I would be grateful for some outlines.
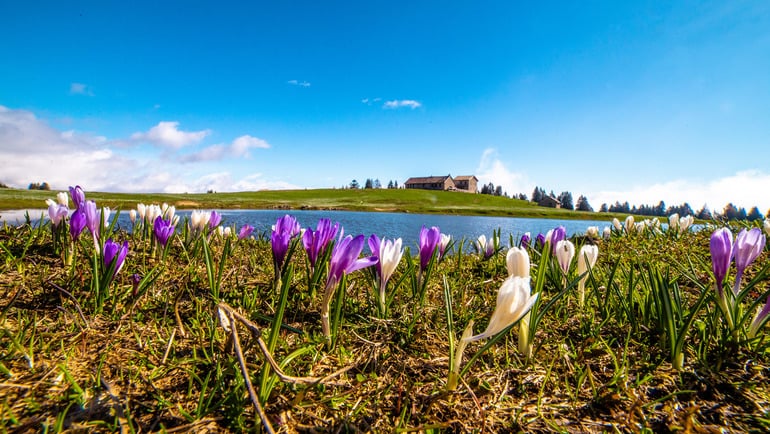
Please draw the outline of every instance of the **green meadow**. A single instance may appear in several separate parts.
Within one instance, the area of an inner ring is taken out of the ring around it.
[[[700,231],[665,229],[653,224],[615,228],[608,237],[580,235],[554,243],[519,245],[519,241],[490,235],[489,249],[465,254],[473,240],[452,240],[443,255],[434,244],[425,255],[413,247],[380,255],[380,266],[393,265],[391,277],[382,284],[376,266],[338,268],[346,258],[335,251],[355,244],[356,239],[332,240],[314,261],[293,227],[278,226],[275,239],[264,235],[238,237],[240,227],[227,234],[228,221],[210,225],[208,212],[177,221],[167,209],[153,221],[141,219],[132,233],[100,226],[70,235],[77,220],[72,213],[55,227],[48,221],[0,228],[0,432],[605,432],[765,432],[770,429],[770,341],[761,309],[770,292],[770,263],[760,227],[736,244],[735,263],[724,242],[715,254],[711,233],[719,226],[735,237],[751,227],[714,225]],[[489,196],[415,191],[303,191],[186,195],[85,194],[99,205],[131,209],[137,201],[206,208],[302,208],[471,213],[482,208],[495,215],[566,216],[564,211],[539,209],[523,202]],[[51,192],[2,191],[3,207],[39,207]],[[360,238],[346,260],[366,261],[371,251]],[[715,275],[712,258],[732,261]],[[599,252],[594,264],[580,254],[591,249]],[[173,233],[159,233],[157,228],[169,225]]]
[[[275,190],[250,192],[183,194],[137,194],[89,192],[89,197],[97,201],[99,205],[126,210],[133,208],[138,203],[166,203],[181,209],[318,209],[383,212],[435,213],[446,214],[504,216],[543,218],[591,219],[619,217],[624,219],[624,215],[590,213],[541,207],[527,201],[496,196],[458,192],[397,189],[314,189],[310,190]],[[49,191],[0,189],[0,209],[43,208],[45,200],[55,195]]]

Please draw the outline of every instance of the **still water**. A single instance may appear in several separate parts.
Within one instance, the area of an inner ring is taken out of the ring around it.
[[[368,212],[306,210],[217,210],[223,217],[222,223],[237,230],[245,223],[255,227],[255,231],[269,234],[271,227],[277,219],[287,214],[296,218],[303,227],[315,228],[319,219],[326,218],[341,224],[346,234],[368,236],[373,233],[382,238],[402,238],[405,246],[413,246],[417,244],[419,231],[422,226],[438,226],[442,233],[451,235],[454,240],[474,240],[483,234],[490,238],[494,230],[501,229],[501,244],[506,245],[511,234],[517,241],[523,233],[530,232],[533,240],[538,233],[544,233],[558,226],[564,226],[568,234],[584,234],[588,226],[598,226],[600,231],[611,224],[608,220],[569,220],[526,218],[419,214]],[[26,210],[0,211],[0,222],[11,224],[24,223],[27,211],[34,222],[38,221],[42,214],[47,221],[47,210]],[[121,212],[117,226],[130,231],[132,226],[127,212]],[[182,210],[177,212],[180,218],[189,217],[191,211]]]

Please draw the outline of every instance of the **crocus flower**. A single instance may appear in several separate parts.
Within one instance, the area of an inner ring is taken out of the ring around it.
[[[207,226],[212,213],[195,210],[191,214],[190,220],[191,228],[195,231],[199,232],[203,232]]]
[[[588,226],[586,230],[586,236],[593,239],[598,239],[599,237],[599,231],[598,226]]]
[[[577,264],[577,272],[580,277],[578,284],[579,304],[581,307],[584,303],[585,295],[585,283],[588,277],[587,273],[596,263],[599,251],[597,246],[593,245],[583,245],[578,253]]]
[[[68,216],[69,210],[66,205],[55,203],[49,204],[48,212],[51,222],[54,227],[58,227],[61,222]]]
[[[565,275],[568,273],[570,266],[572,260],[575,254],[575,246],[571,241],[567,240],[562,240],[557,242],[555,248],[555,255],[560,267]]]
[[[140,274],[134,273],[129,278],[129,279],[132,284],[132,292],[134,296],[138,295],[138,291],[139,283],[140,285],[142,278]]]
[[[609,226],[605,226],[603,230],[603,238],[605,239],[609,239],[611,236],[611,229]]]
[[[331,241],[336,237],[340,227],[339,222],[332,225],[330,219],[320,219],[314,232],[312,229],[306,229],[302,236],[302,242],[307,254],[311,268],[315,268],[316,263],[319,257],[325,250]]]
[[[85,201],[85,194],[82,188],[80,186],[70,187],[69,188],[69,192],[73,202],[75,209],[80,208]]]
[[[679,226],[680,218],[678,213],[674,213],[669,216],[669,230],[679,232]]]
[[[342,278],[343,274],[349,274],[360,269],[374,265],[378,262],[378,257],[372,257],[358,258],[363,248],[364,242],[364,236],[360,235],[354,238],[348,235],[337,243],[333,248],[330,263],[326,286],[327,293],[334,290],[336,286]]]
[[[238,235],[238,240],[242,240],[249,237],[253,233],[254,229],[255,228],[247,224],[246,224],[241,227],[241,228]]]
[[[424,271],[427,267],[437,247],[440,237],[440,232],[439,228],[434,226],[429,229],[422,225],[419,235],[420,270]]]
[[[135,225],[136,223],[137,216],[137,212],[135,209],[131,209],[130,211],[129,209],[129,217],[131,222]]]
[[[82,203],[82,208],[85,215],[86,221],[86,226],[95,238],[97,238],[99,234],[100,230],[100,214],[96,207],[96,203],[91,200]]]
[[[283,265],[292,238],[300,233],[300,225],[293,216],[286,215],[277,220],[271,235],[271,243],[274,262],[276,269],[280,269]]]
[[[528,248],[531,241],[531,236],[530,232],[527,232],[522,235],[519,245],[522,248]]]
[[[402,248],[402,239],[400,238],[393,240],[384,239],[380,241],[376,235],[372,235],[369,239],[369,246],[373,253],[378,259],[376,266],[380,282],[380,286],[384,288],[390,278],[395,271],[402,257],[404,252]]]
[[[546,241],[546,235],[539,233],[536,238],[536,244],[538,247],[542,247],[545,245]]]
[[[146,221],[146,209],[147,209],[146,205],[142,203],[138,203],[136,208],[139,219],[143,221]]]
[[[99,212],[99,221],[103,221],[104,227],[105,229],[109,227],[109,218],[111,213],[111,209],[108,207],[103,207]]]
[[[506,263],[509,276],[528,277],[530,276],[530,260],[529,255],[524,247],[511,247],[506,254]]]
[[[636,228],[636,226],[634,220],[634,216],[630,215],[626,217],[625,222],[625,226],[627,234],[630,234],[634,232]]]
[[[115,269],[113,277],[118,274],[124,263],[125,258],[128,252],[128,242],[124,241],[122,245],[113,241],[112,239],[108,239],[105,243],[104,248],[104,263],[105,267],[110,267],[115,260]]]
[[[485,259],[491,257],[495,253],[495,249],[494,236],[487,240],[486,236],[483,234],[478,237],[478,238],[475,244],[475,247],[478,253]]]
[[[153,232],[156,239],[161,246],[165,247],[167,244],[171,236],[175,231],[175,226],[173,226],[172,222],[164,220],[161,216],[157,216],[153,223]]]
[[[694,217],[691,215],[687,215],[689,216],[681,217],[679,220],[678,227],[680,235],[682,233],[683,233],[688,230],[690,226],[694,223]]]
[[[716,282],[718,294],[722,297],[723,291],[723,283],[732,259],[733,239],[731,231],[727,228],[720,228],[713,232],[710,239],[710,249],[712,260],[712,267]]]
[[[214,210],[210,213],[209,224],[210,229],[212,229],[219,225],[221,222],[222,218],[221,214],[218,213]]]
[[[622,225],[618,219],[617,218],[613,218],[612,223],[613,227],[618,231],[622,231]]]
[[[448,234],[442,234],[444,233],[440,234],[440,238],[438,244],[438,259],[441,260],[444,256],[446,252],[446,250],[449,245],[451,241],[451,236]]]
[[[754,338],[761,327],[764,323],[765,319],[770,315],[770,295],[769,295],[764,306],[760,309],[758,309],[752,322],[749,328],[748,337],[750,338]]]
[[[81,209],[77,209],[72,215],[70,219],[70,233],[73,240],[77,241],[79,237],[86,225],[86,219],[85,212]]]
[[[759,228],[754,228],[748,231],[745,229],[741,230],[736,237],[733,251],[736,267],[736,276],[733,291],[736,296],[740,289],[740,283],[745,270],[763,251],[766,241],[765,236]]]
[[[68,208],[69,202],[69,197],[67,193],[65,192],[60,192],[58,193],[57,194],[57,200],[58,204],[63,205],[63,206]]]
[[[763,223],[763,228],[765,232],[769,237],[770,235],[770,219],[766,219]]]
[[[559,242],[566,239],[566,228],[563,226],[559,226],[548,232],[546,236],[546,241],[549,241],[552,247],[552,253],[556,254],[556,247]]]
[[[496,306],[493,312],[488,325],[485,331],[478,335],[462,338],[467,342],[472,342],[491,337],[500,332],[520,319],[529,311],[536,301],[539,294],[531,295],[530,282],[530,277],[511,276],[505,280],[498,293]]]

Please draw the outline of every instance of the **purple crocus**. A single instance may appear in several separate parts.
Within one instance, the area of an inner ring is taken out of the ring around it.
[[[157,216],[153,224],[153,232],[157,241],[164,247],[167,245],[168,241],[171,236],[175,231],[175,226],[169,221],[164,220],[161,216]]]
[[[380,248],[382,242],[376,234],[372,234],[367,240],[368,246],[373,256],[379,257]],[[377,276],[381,276],[382,272],[381,267],[381,263],[379,260],[376,266],[377,272]]]
[[[314,268],[319,257],[325,250],[331,241],[336,237],[340,227],[339,222],[332,225],[330,219],[320,219],[314,232],[311,228],[306,229],[302,237],[302,243],[307,253],[311,268]]]
[[[536,237],[536,243],[537,247],[542,248],[545,244],[546,240],[546,236],[542,233],[539,233]]]
[[[221,222],[222,218],[221,214],[218,213],[214,210],[212,210],[209,220],[209,228],[212,229],[216,228]]]
[[[712,260],[712,267],[714,275],[716,279],[717,290],[720,297],[723,295],[723,283],[732,259],[733,253],[733,239],[731,231],[727,228],[720,228],[713,232],[710,239],[710,249]]]
[[[86,225],[86,217],[84,211],[81,209],[77,209],[72,215],[70,219],[70,233],[74,241],[77,241],[82,232]]]
[[[362,258],[358,258],[364,246],[364,235],[359,235],[354,238],[349,235],[337,242],[333,248],[330,263],[326,286],[327,293],[334,290],[344,274],[349,274],[363,268],[374,265],[378,262],[378,258],[373,256]]]
[[[770,315],[770,295],[769,295],[763,307],[759,310],[757,312],[749,328],[749,332],[748,334],[749,338],[754,338],[759,330],[764,323],[766,318]]]
[[[740,283],[745,270],[762,252],[765,246],[766,240],[765,236],[760,229],[754,228],[748,231],[745,229],[741,230],[735,239],[733,251],[736,267],[736,276],[733,291],[736,296],[740,289]]]
[[[280,269],[283,265],[292,238],[300,233],[300,225],[293,216],[286,215],[277,220],[271,235],[271,243],[274,262],[276,269]]]
[[[133,291],[132,292],[133,296],[139,295],[138,294],[138,289],[142,279],[142,276],[136,273],[133,273],[129,278],[129,279],[132,284]]]
[[[105,267],[110,267],[115,260],[115,269],[113,275],[113,277],[118,274],[124,263],[125,258],[128,252],[128,242],[124,241],[122,245],[113,241],[112,239],[108,239],[105,243],[104,248],[104,263]]]
[[[254,229],[255,228],[247,224],[246,224],[241,227],[241,228],[238,235],[238,240],[242,240],[249,237],[253,233]]]
[[[556,253],[556,246],[558,242],[566,239],[566,228],[563,226],[559,226],[552,230],[550,238],[550,243],[552,247],[552,253]]]
[[[519,246],[524,249],[528,248],[531,241],[531,236],[529,232],[525,232],[522,236],[520,240]]]
[[[82,188],[79,185],[74,187],[69,186],[69,192],[73,202],[75,209],[79,209],[85,201],[85,194]]]
[[[100,214],[97,209],[96,204],[93,200],[88,200],[90,201],[83,202],[82,207],[85,217],[85,226],[87,227],[94,237],[94,239],[98,238],[100,231],[101,222],[100,221]]]
[[[434,226],[429,229],[422,225],[419,235],[420,270],[422,271],[426,269],[433,255],[440,240],[440,232],[439,228]]]
[[[61,222],[65,220],[69,212],[68,206],[64,205],[55,203],[51,203],[49,206],[48,211],[51,222],[54,227],[58,227]]]

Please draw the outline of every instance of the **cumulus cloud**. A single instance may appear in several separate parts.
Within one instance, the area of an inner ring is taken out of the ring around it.
[[[394,109],[406,107],[414,109],[421,107],[423,105],[419,101],[413,100],[392,100],[384,102],[383,108],[390,109]]]
[[[88,191],[193,193],[213,189],[217,191],[231,191],[298,188],[288,182],[270,180],[259,174],[251,174],[239,177],[226,172],[216,173],[198,177],[181,175],[186,172],[175,161],[162,161],[152,154],[143,155],[127,152],[123,147],[115,147],[122,141],[73,131],[59,131],[29,111],[12,109],[0,105],[0,181],[12,187],[23,188],[32,182],[47,182],[54,190],[65,190],[69,186],[78,184]],[[230,145],[216,145],[206,152],[215,156],[219,153],[225,156],[246,157],[251,150],[270,147],[266,141],[249,135],[237,137]]]
[[[479,180],[479,186],[492,182],[495,186],[501,186],[504,191],[511,195],[522,193],[529,194],[534,188],[533,184],[529,182],[525,174],[513,171],[508,168],[499,157],[497,150],[493,148],[488,148],[483,152],[478,166],[476,170],[476,176]]]
[[[148,142],[158,146],[174,149],[178,149],[189,145],[196,144],[200,142],[212,132],[208,129],[200,131],[187,132],[178,130],[179,122],[162,121],[146,132],[136,132],[131,135],[130,139],[135,142]]]
[[[767,193],[770,189],[770,174],[757,170],[752,169],[738,172],[725,177],[704,181],[679,179],[647,185],[639,185],[623,190],[609,190],[593,192],[586,195],[593,207],[597,210],[602,203],[611,204],[628,201],[632,205],[656,205],[659,201],[663,200],[667,206],[682,204],[686,202],[696,211],[705,205],[712,211],[722,212],[727,203],[748,209],[754,206],[758,207],[761,213],[765,213],[770,207],[770,197]]]
[[[252,149],[266,149],[271,146],[265,140],[248,135],[244,135],[237,138],[229,145],[218,144],[209,146],[198,152],[182,156],[179,161],[186,162],[215,161],[220,160],[226,157],[239,158],[250,158],[251,155],[249,151]]]
[[[306,87],[310,87],[311,85],[312,84],[308,82],[303,80],[303,81],[294,80],[293,78],[293,80],[289,80],[287,83],[294,86]]]
[[[108,146],[106,138],[70,131],[62,132],[55,129],[29,111],[9,109],[0,105],[0,181],[12,186],[23,187],[32,182],[47,182],[55,189],[63,189],[75,182],[92,189],[109,189],[121,186],[121,179],[115,174],[136,170],[136,162],[114,153]]]
[[[70,95],[79,95],[94,96],[93,90],[88,85],[81,83],[73,82],[70,86]]]

